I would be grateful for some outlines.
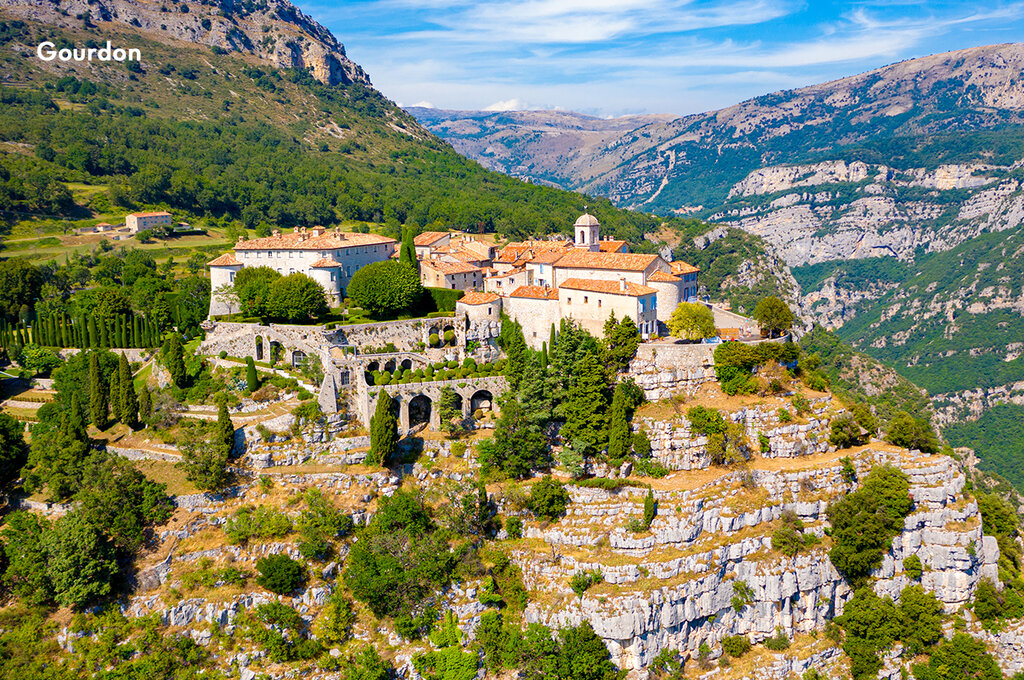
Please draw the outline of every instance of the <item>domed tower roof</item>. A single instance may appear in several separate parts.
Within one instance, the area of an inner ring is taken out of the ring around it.
[[[575,227],[583,227],[600,226],[599,222],[596,217],[593,216],[588,213],[585,213],[579,217],[574,224]]]

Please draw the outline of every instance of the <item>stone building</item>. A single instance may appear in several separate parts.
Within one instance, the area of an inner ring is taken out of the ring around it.
[[[211,286],[214,291],[226,284],[233,283],[235,275],[241,268],[267,266],[285,276],[295,273],[303,273],[324,287],[329,304],[336,305],[340,303],[348,283],[354,273],[367,264],[388,260],[395,251],[397,243],[394,239],[374,234],[347,233],[337,229],[329,230],[319,227],[310,229],[300,228],[287,235],[275,230],[271,236],[246,241],[240,239],[234,247],[234,253],[225,254],[208,263],[211,274]],[[229,304],[214,293],[211,297],[210,315],[225,314]]]
[[[647,339],[664,333],[664,326],[679,303],[696,295],[698,268],[683,262],[669,262],[657,254],[629,253],[625,242],[600,238],[600,222],[593,216],[585,213],[579,217],[573,227],[574,240],[534,240],[510,243],[497,254],[493,264],[494,273],[484,279],[484,291],[500,295],[504,312],[522,325],[528,344],[537,348],[549,337],[551,323],[557,324],[562,318],[572,318],[594,335],[602,335],[605,321],[613,314],[619,319],[627,315],[635,322],[642,337]]]
[[[414,245],[417,259],[423,260],[429,257],[434,249],[441,247],[446,247],[450,243],[451,237],[449,232],[431,231],[424,231],[414,237]]]
[[[481,268],[462,262],[455,262],[440,260],[425,260],[420,263],[421,282],[423,286],[465,290],[473,290],[483,288],[484,274]]]
[[[150,229],[156,226],[170,226],[172,222],[172,217],[170,213],[165,211],[151,212],[132,213],[125,216],[125,224],[128,229],[129,233],[136,233],[140,231]]]

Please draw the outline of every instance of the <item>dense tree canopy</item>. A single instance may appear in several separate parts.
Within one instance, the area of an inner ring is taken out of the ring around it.
[[[357,271],[353,276],[347,288],[347,295],[360,307],[375,317],[381,318],[396,315],[411,308],[421,300],[424,291],[416,270],[409,265],[393,261],[386,261],[368,264]]]

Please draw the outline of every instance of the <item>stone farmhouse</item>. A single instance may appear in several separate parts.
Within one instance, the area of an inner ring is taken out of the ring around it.
[[[235,276],[243,267],[270,267],[285,276],[296,272],[305,274],[324,287],[329,304],[338,306],[344,297],[346,287],[355,271],[368,264],[388,260],[396,250],[397,240],[379,235],[343,232],[339,229],[328,230],[320,227],[309,229],[301,228],[292,233],[283,234],[275,230],[271,236],[246,241],[240,239],[234,247],[234,252],[225,254],[209,262],[212,290],[232,284]],[[229,303],[215,293],[211,296],[210,317],[235,312]]]
[[[151,212],[132,213],[125,216],[125,224],[130,234],[145,230],[150,229],[156,226],[170,226],[172,222],[172,217],[170,213],[165,211]]]
[[[494,322],[502,311],[521,324],[528,344],[537,349],[549,336],[550,327],[564,318],[572,318],[594,335],[602,336],[605,321],[613,314],[620,319],[626,315],[636,322],[642,338],[647,339],[664,334],[664,327],[678,303],[696,297],[698,268],[683,262],[670,262],[656,254],[629,253],[626,242],[600,238],[600,224],[594,216],[584,213],[574,223],[574,240],[534,240],[509,243],[495,256],[491,274],[484,279],[484,294],[467,294],[457,305],[457,313],[464,313],[473,322]]]

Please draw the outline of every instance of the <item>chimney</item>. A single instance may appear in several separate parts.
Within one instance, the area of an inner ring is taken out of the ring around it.
[[[272,236],[276,237],[280,237],[281,235],[281,233],[279,229],[276,229],[272,230]]]
[[[310,234],[315,238],[321,236],[325,231],[322,226],[317,225],[312,228]]]
[[[625,292],[627,289],[627,284],[625,278],[623,277],[624,278],[620,278],[620,291]]]

